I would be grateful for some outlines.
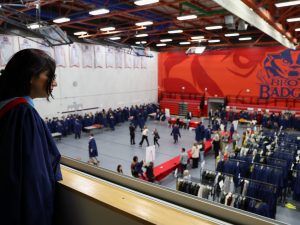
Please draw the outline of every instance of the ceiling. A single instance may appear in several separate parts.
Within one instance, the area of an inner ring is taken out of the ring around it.
[[[134,1],[114,0],[41,0],[37,1],[29,0],[1,0],[2,10],[2,15],[9,19],[16,20],[26,23],[30,23],[41,20],[53,25],[53,19],[61,17],[66,17],[71,18],[69,22],[58,24],[62,30],[66,31],[68,35],[76,39],[74,33],[80,31],[85,31],[89,34],[82,39],[97,41],[107,41],[127,45],[137,45],[137,42],[147,42],[143,45],[159,51],[171,51],[199,45],[199,42],[191,41],[191,37],[196,36],[203,36],[205,37],[201,44],[213,48],[260,46],[280,45],[279,43],[255,27],[250,25],[246,28],[240,18],[236,16],[228,17],[233,14],[223,8],[212,0],[161,0],[157,3],[141,6],[134,5]],[[283,35],[295,44],[298,43],[300,32],[294,30],[300,27],[300,22],[287,22],[288,18],[300,17],[300,5],[278,8],[274,4],[282,1],[276,0],[241,0],[257,14]],[[107,14],[93,16],[88,13],[94,9],[105,8],[111,11]],[[188,15],[191,14],[197,15],[197,19],[180,21],[176,18],[181,15]],[[153,21],[152,25],[143,27],[137,26],[134,24],[145,21]],[[217,30],[206,30],[206,26],[220,25],[224,28]],[[107,32],[99,31],[102,27],[115,27],[115,31]],[[3,28],[10,28],[5,20],[0,18],[0,26]],[[173,39],[169,42],[165,42],[166,46],[158,47],[157,44],[161,44],[161,39]],[[173,34],[169,34],[168,31],[181,29],[183,33]],[[229,33],[239,33],[239,36],[225,37]],[[242,41],[238,39],[251,36],[251,40]],[[137,34],[148,34],[148,37],[136,37]],[[231,23],[225,24],[225,18],[232,19]],[[191,43],[183,46],[179,43],[187,41]],[[120,40],[110,40],[111,37],[120,37]],[[216,40],[217,38],[220,42],[212,43],[208,40]]]

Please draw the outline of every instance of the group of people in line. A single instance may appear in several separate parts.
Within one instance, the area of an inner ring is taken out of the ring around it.
[[[83,131],[85,127],[88,127],[94,125],[100,125],[114,130],[116,125],[120,124],[126,121],[131,121],[135,127],[139,126],[141,130],[145,125],[149,114],[154,113],[158,110],[158,104],[145,104],[141,105],[131,106],[130,108],[126,107],[114,109],[109,108],[106,112],[105,108],[101,111],[94,113],[85,113],[84,115],[76,114],[72,114],[65,116],[60,117],[62,118],[55,117],[51,119],[49,118],[45,118],[45,122],[48,128],[51,133],[60,133],[64,136],[75,134],[75,139],[80,139],[82,130]]]

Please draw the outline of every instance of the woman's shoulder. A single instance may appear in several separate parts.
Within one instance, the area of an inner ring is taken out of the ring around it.
[[[23,120],[29,119],[33,117],[37,117],[40,118],[40,117],[38,113],[30,104],[26,103],[21,103],[8,110],[3,116],[3,118],[6,118],[9,120],[13,120],[18,119],[18,121]],[[5,120],[7,119],[3,119]]]

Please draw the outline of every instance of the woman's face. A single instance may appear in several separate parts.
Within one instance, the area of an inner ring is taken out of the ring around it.
[[[48,71],[45,71],[40,74],[38,78],[32,78],[31,83],[31,87],[30,96],[32,99],[37,98],[47,98],[48,96],[47,90],[48,76]],[[56,79],[55,81],[54,79],[51,85],[51,92],[53,91],[54,87],[58,86],[57,85]]]

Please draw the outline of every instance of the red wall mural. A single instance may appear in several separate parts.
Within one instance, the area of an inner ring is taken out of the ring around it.
[[[300,50],[289,50],[283,47],[272,47],[264,48],[255,47],[251,48],[246,48],[219,50],[206,51],[201,55],[187,55],[183,52],[159,53],[159,75],[158,84],[160,92],[195,93],[202,94],[207,87],[206,96],[254,96],[261,99],[295,99],[300,100]]]

